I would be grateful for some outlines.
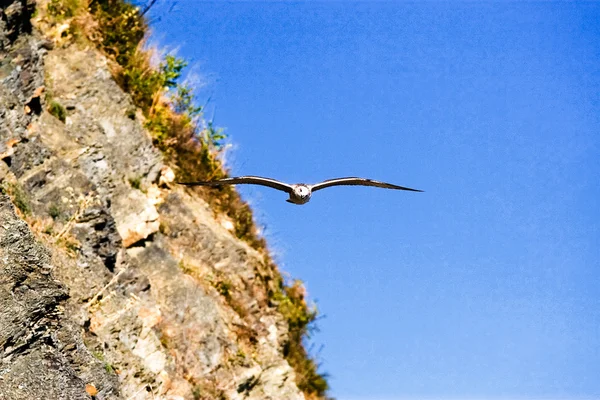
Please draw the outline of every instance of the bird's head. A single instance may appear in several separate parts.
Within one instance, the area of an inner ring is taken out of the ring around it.
[[[309,198],[311,194],[310,190],[307,186],[303,185],[296,185],[298,186],[294,187],[294,191],[296,196],[302,199]]]
[[[294,204],[303,204],[307,203],[310,199],[311,195],[311,189],[307,186],[302,184],[298,184],[293,186],[293,191],[290,195],[290,197],[287,201]]]

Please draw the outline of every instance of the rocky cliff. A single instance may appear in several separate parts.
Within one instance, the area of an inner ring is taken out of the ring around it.
[[[139,111],[113,79],[106,57],[93,47],[76,45],[57,46],[34,28],[30,20],[37,4],[29,0],[0,0],[0,182],[2,193],[0,200],[0,399],[302,399],[309,397],[298,388],[296,373],[284,356],[289,340],[289,321],[281,311],[281,276],[265,254],[233,236],[228,224],[218,223],[208,203],[197,195],[172,184],[175,175],[145,129]]]

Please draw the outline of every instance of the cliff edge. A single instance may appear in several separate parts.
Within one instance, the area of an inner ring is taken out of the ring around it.
[[[293,300],[286,295],[281,276],[266,254],[235,237],[228,224],[218,223],[209,204],[196,193],[173,185],[174,171],[145,128],[142,114],[113,78],[107,57],[94,47],[71,44],[58,46],[35,30],[30,21],[37,5],[29,0],[1,0],[0,7],[0,189],[0,321],[0,399],[287,399],[322,398],[298,386],[298,374],[286,359],[290,338],[290,320],[281,305],[303,303],[301,289]]]

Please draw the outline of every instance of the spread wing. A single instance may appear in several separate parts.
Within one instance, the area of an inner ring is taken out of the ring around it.
[[[236,177],[228,178],[212,181],[183,182],[178,182],[179,184],[189,186],[217,186],[229,184],[253,184],[265,186],[280,190],[289,193],[293,192],[293,188],[292,186],[273,179],[255,176],[243,176],[241,177]]]
[[[423,192],[422,190],[414,189],[369,179],[364,178],[352,177],[348,177],[344,178],[339,178],[327,180],[320,183],[314,184],[311,188],[313,192],[319,190],[329,187],[334,186],[370,186],[390,189],[403,190],[418,192]]]

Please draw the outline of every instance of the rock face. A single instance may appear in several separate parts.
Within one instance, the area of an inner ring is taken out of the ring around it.
[[[0,311],[0,399],[87,399],[86,384],[93,382],[102,388],[102,398],[118,398],[117,379],[106,372],[102,364],[85,348],[81,335],[71,320],[64,316],[64,307],[68,296],[66,288],[58,281],[53,278],[50,254],[33,236],[26,223],[16,216],[9,198],[3,194],[0,198],[0,303],[2,307]]]
[[[113,81],[105,58],[95,50],[71,47],[54,49],[33,30],[29,21],[34,6],[26,0],[14,1],[0,0],[0,185],[20,211],[18,218],[7,195],[0,197],[0,399],[305,399],[295,384],[294,372],[282,355],[287,336],[287,324],[269,299],[274,273],[264,256],[240,241],[215,220],[206,202],[179,188],[168,188],[173,173],[166,167],[138,117],[130,99]],[[47,111],[50,102],[64,111],[64,122]]]

